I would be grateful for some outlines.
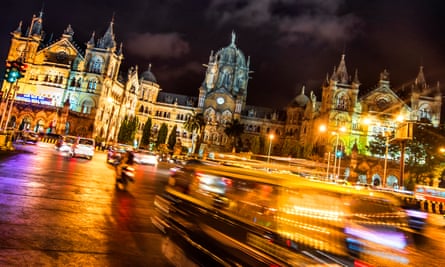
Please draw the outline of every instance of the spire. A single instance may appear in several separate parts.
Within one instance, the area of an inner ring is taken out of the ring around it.
[[[98,44],[99,48],[106,48],[104,49],[111,48],[115,48],[116,46],[115,37],[113,32],[114,18],[114,14],[113,17],[111,21],[107,30],[102,38],[100,39]]]
[[[123,44],[121,41],[119,48],[117,52],[118,55],[121,55],[123,50]]]
[[[353,83],[357,84],[361,84],[360,83],[358,76],[358,69],[355,70],[355,71]]]
[[[95,32],[93,31],[90,39],[87,44],[88,45],[94,46],[95,44],[95,39],[94,41],[95,36]]]
[[[235,46],[236,35],[234,31],[235,30],[232,30],[231,37],[231,42],[230,46],[231,46],[235,47],[236,45]]]
[[[420,66],[420,69],[415,81],[415,85],[419,88],[423,88],[422,89],[427,87],[425,77],[424,78],[423,66]]]
[[[301,95],[304,95],[305,93],[305,85],[303,85],[301,91]]]
[[[18,25],[18,26],[14,32],[14,33],[21,34],[22,32],[22,21],[20,21]]]
[[[385,69],[384,68],[383,72],[380,73],[380,81],[389,81],[389,72]]]
[[[338,66],[337,71],[337,77],[339,81],[340,82],[345,84],[348,83],[349,79],[346,67],[345,60],[345,54],[342,54],[341,60]]]
[[[334,81],[338,81],[337,71],[335,65],[334,67],[333,72],[330,78],[330,80]]]
[[[41,10],[39,17],[36,17],[34,14],[31,23],[31,25],[27,34],[28,36],[41,35],[42,33],[42,26],[43,18],[42,20],[43,13]]]
[[[63,36],[69,38],[67,39],[72,40],[74,33],[74,32],[70,24],[68,24],[67,28],[64,30],[63,35]]]

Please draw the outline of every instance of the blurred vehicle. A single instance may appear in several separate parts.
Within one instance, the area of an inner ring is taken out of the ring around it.
[[[134,148],[130,145],[122,144],[118,144],[109,147],[107,153],[107,163],[113,164],[115,162],[120,160],[122,154],[127,152],[128,151],[134,151]]]
[[[150,151],[144,150],[139,150],[134,153],[134,162],[138,164],[149,165],[157,166],[158,162],[158,158],[157,158],[156,154]]]
[[[314,255],[320,251],[331,258],[343,261],[380,266],[407,262],[406,256],[411,242],[407,215],[396,198],[373,190],[357,190],[353,187],[312,181],[298,176],[216,165],[190,164],[172,172],[164,193],[155,197],[155,209],[157,213],[154,220],[161,230],[167,232],[171,229],[184,232],[190,236],[205,236],[215,243],[232,244],[218,246],[218,249],[235,257],[248,249],[255,259],[267,254],[272,259],[281,259],[286,263],[265,259],[266,266],[299,266],[299,259],[302,255],[301,250]]]
[[[35,144],[39,141],[39,137],[38,133],[31,131],[22,131],[20,140],[24,143],[28,143]]]
[[[91,160],[93,158],[95,150],[95,143],[94,139],[90,138],[71,136],[64,136],[60,142],[60,146],[58,148],[59,152],[66,153],[73,157],[84,157]],[[57,149],[57,144],[56,147]]]
[[[174,163],[174,160],[172,159],[170,154],[166,153],[160,153],[162,154],[158,154],[158,161],[161,162],[165,162]]]

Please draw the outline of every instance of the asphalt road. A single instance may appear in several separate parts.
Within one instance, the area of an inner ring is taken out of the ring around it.
[[[167,177],[167,166],[137,166],[136,182],[125,192],[116,190],[114,183],[114,170],[105,163],[105,153],[99,151],[92,160],[73,158],[67,160],[56,152],[50,144],[41,143],[35,146],[17,146],[17,152],[0,152],[0,266],[181,266],[192,265],[175,244],[161,234],[151,223],[151,217],[153,210],[153,199],[156,191],[161,190]]]
[[[40,143],[36,145],[28,145],[18,146],[15,152],[0,151],[0,266],[161,266],[197,266],[176,242],[162,235],[150,220],[154,212],[153,201],[156,194],[161,191],[167,180],[169,166],[160,164],[156,167],[150,166],[137,166],[136,182],[125,192],[116,190],[114,182],[114,169],[105,163],[105,153],[98,151],[92,160],[73,158],[68,160],[56,152],[51,144]],[[408,253],[409,262],[405,266],[445,266],[445,219],[436,214],[430,214],[427,225],[424,232],[413,237],[414,247]]]

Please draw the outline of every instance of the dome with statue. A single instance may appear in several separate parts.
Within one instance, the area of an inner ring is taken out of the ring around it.
[[[219,63],[228,64],[235,64],[241,66],[246,66],[246,62],[245,57],[241,50],[236,47],[235,42],[236,36],[234,32],[232,32],[232,40],[230,45],[219,50],[216,54],[216,59]]]
[[[306,96],[304,92],[305,88],[304,85],[300,94],[294,98],[290,104],[291,107],[305,107],[310,100],[308,96]]]
[[[151,65],[150,63],[148,69],[141,74],[141,80],[150,81],[150,82],[157,83],[156,77],[155,76],[151,71]]]

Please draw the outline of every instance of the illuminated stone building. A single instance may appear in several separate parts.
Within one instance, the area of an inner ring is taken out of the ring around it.
[[[250,61],[236,45],[236,34],[232,33],[229,45],[215,52],[211,51],[208,62],[204,67],[204,79],[198,90],[198,97],[164,92],[158,83],[150,65],[140,70],[136,65],[123,72],[120,65],[124,59],[122,44],[118,45],[113,29],[114,19],[110,22],[107,31],[100,36],[93,31],[84,48],[80,48],[73,39],[74,31],[70,24],[56,41],[43,40],[43,15],[33,17],[27,30],[23,31],[21,22],[12,33],[11,44],[6,60],[22,60],[29,66],[24,78],[18,80],[15,100],[8,126],[18,129],[28,128],[34,131],[100,137],[109,141],[116,140],[120,124],[125,116],[137,116],[140,123],[135,142],[138,145],[146,119],[151,117],[154,134],[164,122],[170,131],[176,125],[177,134],[183,145],[190,149],[192,144],[192,134],[184,130],[184,123],[191,114],[203,112],[207,123],[204,135],[206,151],[231,151],[231,145],[224,131],[227,122],[237,119],[244,125],[243,146],[238,150],[266,154],[270,134],[274,135],[272,155],[304,157],[334,151],[334,146],[349,154],[355,146],[361,154],[366,154],[366,145],[376,134],[396,128],[395,115],[404,115],[405,119],[426,122],[438,126],[440,119],[441,95],[439,86],[428,87],[421,67],[414,84],[403,88],[404,96],[390,88],[389,72],[383,71],[375,88],[364,93],[360,92],[360,84],[357,71],[351,79],[343,54],[338,65],[321,86],[322,91],[321,100],[317,99],[313,89],[306,95],[307,88],[302,88],[300,93],[286,106],[279,110],[263,107],[251,106],[246,103],[250,76]],[[15,86],[3,81],[2,90],[4,94]],[[319,129],[323,124],[327,128],[323,133]]]

